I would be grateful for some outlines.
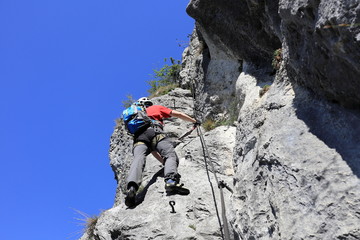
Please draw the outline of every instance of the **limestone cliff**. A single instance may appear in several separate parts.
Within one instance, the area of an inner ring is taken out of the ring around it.
[[[195,131],[181,142],[176,139],[192,128],[192,124],[176,119],[169,119],[165,124],[165,129],[169,137],[173,138],[180,161],[179,170],[181,181],[192,192],[186,196],[175,195],[167,196],[165,192],[162,165],[151,156],[148,156],[143,178],[143,182],[137,197],[137,206],[132,209],[127,208],[124,203],[125,178],[131,162],[131,153],[132,145],[129,137],[121,124],[116,128],[111,138],[110,145],[110,154],[111,164],[118,182],[118,187],[114,207],[102,213],[93,232],[85,235],[81,239],[104,239],[108,240],[119,239],[222,239],[215,205],[220,203],[219,196],[214,176],[210,171],[207,173],[200,141]],[[222,126],[204,134],[208,147],[209,153],[212,159],[216,159],[215,168],[219,178],[230,185],[232,184],[232,178],[233,174],[232,161],[233,150],[235,146],[235,126]],[[190,91],[178,88],[166,95],[152,99],[155,103],[167,106],[173,109],[193,115],[193,99]],[[230,192],[225,192],[227,206],[230,206]],[[170,201],[175,201],[174,214],[170,205]]]
[[[181,86],[194,88],[195,102],[189,90],[177,89],[167,95],[153,99],[159,104],[183,111],[204,121],[210,119],[227,124],[205,133],[205,139],[209,148],[211,161],[215,163],[217,175],[233,188],[233,194],[225,190],[226,215],[230,223],[231,239],[360,239],[360,94],[358,90],[360,86],[360,0],[297,0],[263,1],[253,0],[235,1],[193,0],[188,4],[187,13],[197,21],[189,47],[183,53],[183,67],[181,73]],[[187,196],[165,196],[161,168],[154,158],[149,157],[145,171],[143,191],[139,195],[139,205],[133,209],[127,209],[123,203],[124,179],[131,160],[131,142],[120,125],[112,134],[110,146],[110,159],[118,184],[114,208],[105,211],[100,217],[91,238],[86,233],[81,239],[222,239],[215,203],[219,203],[219,189],[210,185],[215,183],[212,175],[208,179],[199,137],[194,133],[176,147],[180,160],[179,170],[184,184],[190,188],[191,194]],[[167,130],[174,139],[192,126],[174,118],[167,122]],[[283,52],[276,71],[270,67],[274,51],[281,48]],[[175,201],[175,213],[171,213],[170,200]]]

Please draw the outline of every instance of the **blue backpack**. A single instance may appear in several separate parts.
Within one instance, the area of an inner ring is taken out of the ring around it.
[[[131,106],[123,111],[123,119],[126,128],[129,133],[134,135],[148,128],[152,124],[152,120],[147,116],[145,108],[142,106],[137,106],[139,105],[132,104]]]

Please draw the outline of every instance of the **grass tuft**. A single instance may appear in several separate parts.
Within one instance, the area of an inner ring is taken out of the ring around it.
[[[196,226],[194,224],[190,224],[188,227],[194,230],[195,232],[196,230]]]
[[[95,235],[94,233],[99,216],[93,215],[95,216],[91,216],[81,211],[74,209],[74,211],[78,213],[81,217],[82,218],[75,218],[75,219],[80,221],[80,225],[83,226],[82,234],[87,233],[88,237],[88,239],[95,239]]]
[[[259,96],[261,97],[270,89],[270,85],[267,85],[263,86],[263,87],[259,92]]]
[[[149,98],[152,98],[164,95],[168,93],[174,89],[178,87],[178,84],[174,83],[172,84],[171,84],[163,86],[158,87],[150,96]]]
[[[215,122],[214,120],[210,118],[208,119],[207,119],[203,122],[201,126],[206,130],[204,131],[210,131],[216,128],[217,126],[216,120]]]

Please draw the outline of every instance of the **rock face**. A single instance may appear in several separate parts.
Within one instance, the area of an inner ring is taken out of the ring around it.
[[[281,72],[267,93],[262,97],[253,98],[256,93],[256,79],[245,74],[240,76],[238,80],[238,88],[246,89],[244,104],[240,112],[234,160],[235,170],[235,191],[232,204],[232,222],[236,232],[241,239],[356,239],[360,238],[359,225],[360,221],[358,211],[360,204],[359,171],[360,148],[357,143],[359,139],[359,116],[336,105],[317,99],[306,90],[301,87],[292,85],[287,81],[279,81],[286,76],[286,72]]]
[[[207,34],[209,40],[214,42],[218,49],[220,48],[229,55],[238,60],[245,59],[252,62],[261,63],[266,59],[270,59],[275,49],[281,47],[280,34],[280,26],[281,20],[278,14],[278,1],[267,1],[267,2],[255,0],[250,1],[237,1],[233,0],[227,1],[221,1],[211,0],[207,1],[201,0],[192,0],[187,7],[187,13],[196,20],[201,29],[201,32]]]
[[[131,140],[121,125],[115,129],[110,141],[110,153],[111,165],[115,173],[115,177],[118,181],[118,187],[114,207],[102,213],[92,234],[94,239],[114,240],[121,239],[222,239],[217,213],[220,209],[220,196],[213,173],[205,170],[211,166],[205,164],[200,140],[195,131],[182,141],[177,141],[178,137],[192,128],[192,124],[178,119],[169,119],[165,124],[165,130],[177,146],[176,150],[180,160],[179,169],[181,176],[181,181],[192,192],[186,196],[175,195],[167,196],[165,192],[162,165],[151,156],[148,156],[143,178],[143,182],[137,197],[138,205],[132,209],[127,208],[124,204],[125,179],[132,159],[131,148],[132,150]],[[202,134],[208,147],[209,157],[207,161],[212,160],[218,178],[231,186],[233,173],[232,160],[233,150],[235,146],[235,127],[223,126]],[[188,114],[193,116],[193,101],[191,91],[182,89],[175,89],[167,95],[153,99],[154,102]],[[230,207],[230,191],[224,191],[226,205]],[[175,213],[171,213],[170,201],[174,201]],[[82,239],[90,239],[89,234],[85,234]],[[216,209],[215,204],[219,205]]]
[[[192,0],[188,6],[187,11],[197,22],[201,27],[202,31],[221,49],[238,59],[242,59],[257,64],[271,61],[272,53],[278,48],[282,47],[284,61],[291,79],[310,89],[317,94],[324,96],[347,107],[359,108],[360,102],[358,91],[360,84],[359,78],[360,72],[360,29],[359,24],[360,6],[358,0],[298,0],[262,1],[256,0],[236,1]]]
[[[216,47],[216,51],[209,47],[208,67],[213,63],[212,55],[221,52],[232,62],[234,58],[243,59],[242,72],[235,81],[235,99],[239,111],[234,160],[234,194],[232,198],[231,224],[234,230],[234,238],[243,239],[360,239],[360,218],[359,214],[360,200],[359,173],[360,149],[358,145],[360,130],[360,115],[358,110],[360,94],[355,90],[360,83],[359,78],[359,1],[241,1],[190,1],[187,9],[188,13],[197,20],[198,30],[203,36],[204,45],[209,44]],[[279,47],[280,41],[283,55],[280,69],[274,77],[270,76],[266,63],[271,63],[270,53]],[[270,89],[263,95],[258,94],[265,85],[271,85]],[[203,82],[207,81],[208,66]]]
[[[195,28],[192,36],[192,40],[189,47],[183,52],[183,63],[184,67],[180,73],[181,80],[184,84],[192,86],[196,99],[195,106],[196,114],[199,119],[207,119],[222,120],[237,117],[238,112],[237,109],[235,90],[236,79],[240,73],[241,67],[241,62],[232,56],[227,52],[216,45],[217,43],[208,38],[206,34]],[[199,24],[197,27],[200,28]]]
[[[189,47],[183,52],[183,68],[180,73],[181,85],[185,88],[191,87],[196,98],[194,102],[189,90],[177,89],[167,95],[153,99],[158,103],[187,113],[205,121],[210,119],[222,125],[204,134],[210,157],[218,177],[233,188],[233,194],[224,189],[226,215],[230,225],[231,239],[360,239],[360,94],[357,90],[360,86],[360,47],[360,5],[358,0],[339,1],[333,0],[298,0],[262,1],[254,0],[234,1],[193,0],[189,4],[186,11],[197,21]],[[145,170],[143,192],[139,194],[140,204],[134,209],[127,209],[123,203],[124,180],[131,161],[131,142],[120,126],[112,134],[110,148],[110,159],[118,184],[114,208],[107,210],[100,216],[94,231],[94,238],[86,234],[81,239],[222,239],[215,203],[219,204],[219,190],[215,184],[214,175],[210,173],[211,185],[207,176],[203,153],[199,138],[194,132],[183,142],[178,142],[177,150],[180,160],[179,170],[184,184],[190,188],[191,194],[187,196],[165,196],[160,164],[150,157]],[[174,139],[192,126],[180,120],[171,119],[167,123],[167,130]],[[277,48],[282,48],[282,56],[276,71],[270,67],[273,53]],[[175,201],[175,213],[171,213],[170,201]]]

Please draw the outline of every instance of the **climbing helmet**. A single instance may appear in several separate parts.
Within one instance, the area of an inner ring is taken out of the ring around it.
[[[147,97],[143,97],[139,99],[138,98],[137,102],[140,106],[141,105],[148,107],[148,106],[152,106],[153,104],[153,102],[149,99]]]

